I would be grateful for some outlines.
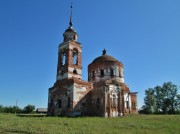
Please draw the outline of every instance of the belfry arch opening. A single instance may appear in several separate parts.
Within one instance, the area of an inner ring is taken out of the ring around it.
[[[77,49],[73,49],[73,63],[74,65],[78,65],[78,50]]]
[[[62,54],[62,65],[65,65],[66,61],[66,54]]]

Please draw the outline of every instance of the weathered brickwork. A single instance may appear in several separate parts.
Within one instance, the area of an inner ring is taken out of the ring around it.
[[[124,71],[123,64],[117,60],[113,57],[106,54],[106,50],[103,50],[103,54],[95,59],[94,59],[92,63],[88,65],[88,82],[82,80],[82,48],[81,44],[77,40],[78,36],[76,32],[73,28],[71,24],[64,34],[64,41],[59,45],[58,52],[57,78],[55,83],[54,83],[53,87],[49,88],[48,99],[48,115],[54,116],[80,116],[84,115],[91,116],[114,117],[121,116],[128,114],[138,114],[137,105],[137,97],[136,92],[132,93],[129,88],[124,81]]]

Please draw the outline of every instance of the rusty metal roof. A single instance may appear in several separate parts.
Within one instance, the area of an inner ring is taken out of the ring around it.
[[[92,63],[99,62],[106,62],[104,61],[113,62],[120,62],[113,57],[108,55],[103,55],[101,56],[100,56],[95,59],[94,59]]]

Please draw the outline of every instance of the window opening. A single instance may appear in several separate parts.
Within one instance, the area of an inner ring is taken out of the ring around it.
[[[95,75],[95,72],[93,70],[92,72],[92,76],[94,79]]]
[[[96,106],[98,110],[100,107],[100,98],[97,98],[96,102]]]
[[[58,108],[61,108],[62,106],[62,100],[60,98],[58,101]]]
[[[101,76],[104,76],[104,70],[102,68],[101,72]]]
[[[85,107],[86,105],[85,101],[84,103],[83,101],[82,106]]]
[[[61,71],[61,75],[63,76],[64,75],[64,71],[62,69]]]
[[[115,70],[111,69],[111,76],[114,76],[114,71]]]
[[[53,99],[51,99],[50,105],[52,108],[53,104]]]
[[[74,74],[78,74],[77,73],[76,67],[73,71]]]
[[[129,101],[126,101],[126,108],[129,109]]]
[[[63,54],[62,63],[62,65],[65,65],[66,61],[66,56],[67,55]]]
[[[78,64],[78,51],[77,50],[73,50],[73,64],[76,65]]]
[[[76,66],[77,62],[77,55],[76,53],[73,57],[73,64],[75,64]]]
[[[123,70],[119,70],[119,77],[123,77]]]
[[[117,99],[115,95],[113,95],[113,100],[112,105],[113,107],[117,107]]]
[[[68,97],[68,101],[67,106],[69,109],[70,105],[70,97]]]
[[[134,110],[136,110],[136,103],[134,101]]]

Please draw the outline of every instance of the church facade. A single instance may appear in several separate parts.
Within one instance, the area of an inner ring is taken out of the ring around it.
[[[69,26],[66,30],[63,35],[64,39],[62,43],[58,46],[58,57],[57,72],[56,81],[53,86],[54,87],[49,88],[48,95],[48,115],[53,116],[91,116],[114,117],[121,116],[129,114],[138,114],[137,103],[137,92],[131,92],[129,88],[124,81],[124,71],[123,64],[119,61],[113,57],[107,54],[104,48],[102,55],[94,59],[88,66],[88,81],[82,80],[82,45],[77,41],[78,35],[72,25],[72,12],[71,14]]]

